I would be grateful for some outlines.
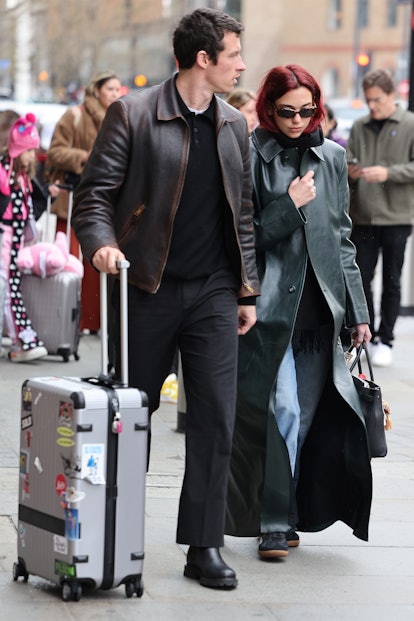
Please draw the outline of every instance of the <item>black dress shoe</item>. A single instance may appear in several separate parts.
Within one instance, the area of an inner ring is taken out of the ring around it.
[[[225,563],[221,557],[219,549],[212,547],[202,547],[190,546],[187,555],[187,563],[184,569],[184,576],[190,578],[199,580],[200,585],[211,588],[218,588],[228,589],[236,587],[238,583],[235,572]]]

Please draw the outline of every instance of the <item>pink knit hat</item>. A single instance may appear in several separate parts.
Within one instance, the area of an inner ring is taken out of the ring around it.
[[[36,127],[36,116],[31,113],[27,113],[25,117],[21,117],[14,123],[9,132],[7,149],[11,158],[16,158],[24,152],[31,149],[35,149],[39,148],[40,142],[38,131]]]

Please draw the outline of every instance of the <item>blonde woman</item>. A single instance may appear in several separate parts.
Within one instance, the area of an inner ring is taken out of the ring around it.
[[[227,102],[242,113],[245,117],[247,122],[249,135],[253,131],[258,124],[258,119],[256,109],[256,95],[253,91],[245,89],[236,89],[227,97]]]

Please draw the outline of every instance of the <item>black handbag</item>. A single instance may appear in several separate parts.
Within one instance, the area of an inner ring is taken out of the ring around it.
[[[387,445],[385,431],[385,414],[380,386],[374,382],[372,366],[366,344],[363,342],[361,346],[357,349],[357,353],[355,358],[350,366],[350,370],[354,384],[359,396],[361,406],[364,416],[368,439],[368,444],[371,458],[376,457],[385,457],[387,453]],[[361,355],[364,350],[369,373],[369,379],[362,373]],[[359,376],[351,373],[358,364]]]

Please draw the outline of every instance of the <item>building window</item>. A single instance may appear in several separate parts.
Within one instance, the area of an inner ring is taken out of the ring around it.
[[[241,0],[217,0],[212,3],[213,8],[219,9],[227,13],[236,19],[240,20],[241,14]]]
[[[191,11],[197,8],[201,8],[201,7],[217,9],[223,11],[238,20],[240,20],[241,16],[241,4],[242,0],[186,0],[187,10]]]
[[[359,28],[367,28],[369,24],[369,0],[358,0],[357,4],[358,16],[358,22]]]
[[[171,0],[162,0],[162,16],[165,20],[166,19],[171,17]]]
[[[330,0],[328,11],[328,30],[332,30],[331,31],[340,29],[342,25],[342,0]]]
[[[387,26],[390,27],[396,27],[397,25],[397,0],[388,0],[387,13]]]
[[[336,68],[330,68],[325,70],[321,78],[320,82],[322,91],[324,95],[324,99],[329,103],[329,100],[332,98],[338,97],[339,89],[339,76],[338,72]]]

